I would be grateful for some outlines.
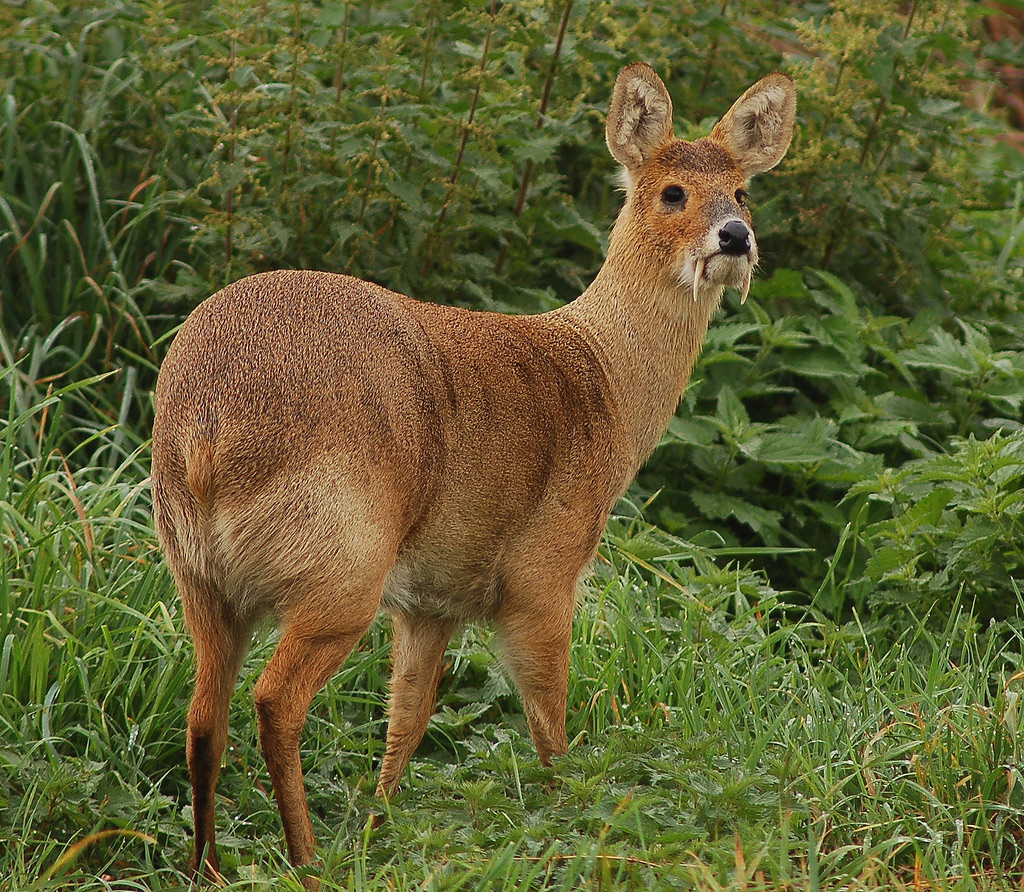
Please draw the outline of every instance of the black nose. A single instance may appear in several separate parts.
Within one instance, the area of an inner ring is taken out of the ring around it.
[[[725,254],[732,255],[743,255],[749,253],[751,247],[750,242],[750,231],[746,224],[738,220],[729,220],[719,231],[719,237],[720,251]]]

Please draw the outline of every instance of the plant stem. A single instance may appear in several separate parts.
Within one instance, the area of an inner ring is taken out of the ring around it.
[[[348,44],[349,19],[350,11],[350,2],[346,1],[339,50],[339,56],[334,75],[335,97],[336,103],[340,103],[345,81],[346,66],[345,66]]]
[[[367,173],[358,220],[361,225],[364,221],[365,212],[368,204],[378,151],[384,128],[385,112],[389,96],[386,79],[387,73],[385,66],[382,73],[385,80],[384,86],[381,91],[381,101],[378,113],[376,129],[367,168]]]
[[[535,130],[540,131],[543,127],[549,105],[552,86],[557,73],[558,64],[574,0],[566,0],[560,22],[555,47],[544,86]],[[514,216],[518,221],[524,210],[533,169],[533,159],[528,159],[525,164],[514,209]],[[501,275],[508,249],[507,243],[502,245],[495,263],[494,271],[496,275]]]
[[[301,2],[295,2],[293,6],[294,18],[292,33],[292,52],[290,78],[288,98],[284,112],[286,128],[285,135],[285,141],[282,153],[282,175],[287,174],[288,167],[292,149],[293,133],[293,113],[298,76],[302,6]]]
[[[543,89],[539,112],[535,128],[538,132],[543,128],[549,105],[552,86],[557,73],[558,64],[571,11],[573,4],[573,0],[566,0],[561,18],[554,51]],[[533,166],[532,160],[528,160],[522,177],[515,209],[515,217],[521,216],[524,208]]]
[[[497,11],[497,0],[492,0],[491,4],[489,23],[478,68],[475,89],[469,112],[466,120],[463,124],[459,147],[452,172],[449,178],[449,188],[446,200],[440,212],[438,221],[439,225],[444,220],[453,188],[456,184],[459,176],[462,162],[470,133],[477,109],[488,57]]]
[[[498,12],[498,0],[491,0],[488,26],[479,64],[477,69],[476,84],[469,112],[463,125],[459,146],[453,168],[448,180],[445,198],[432,232],[437,232],[443,224],[458,180],[466,147],[478,105],[484,77],[486,70],[491,41]],[[433,265],[432,255],[428,253],[423,269],[423,276],[428,275]]]
[[[708,58],[698,95],[703,96],[709,85],[711,76],[713,71],[720,39],[717,33],[713,40],[709,51]],[[724,18],[728,5],[728,0],[723,0],[719,13],[719,18]]]
[[[434,45],[433,41],[437,22],[437,15],[435,9],[431,9],[428,21],[427,31],[424,41],[424,54],[423,63],[418,91],[419,100],[422,102],[424,98],[425,90],[430,68],[432,62]]]
[[[862,148],[858,160],[858,167],[863,169],[870,149],[879,131],[882,118],[888,107],[888,100],[886,96],[880,96],[871,124],[862,144]],[[821,263],[822,268],[827,268],[839,239],[840,233],[844,231],[851,201],[848,197],[836,219],[836,223],[832,230],[828,243],[822,256]],[[912,23],[918,4],[918,0],[913,0],[906,18],[901,39],[906,40],[909,35]],[[895,82],[900,59],[896,57],[893,62],[893,78]],[[881,162],[874,167],[873,173],[877,173]],[[883,159],[889,153],[887,148],[883,153]]]

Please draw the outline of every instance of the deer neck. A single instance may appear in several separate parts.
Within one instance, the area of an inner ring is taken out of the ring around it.
[[[586,331],[598,354],[632,448],[632,475],[656,448],[676,409],[700,351],[711,317],[721,302],[722,286],[706,286],[695,301],[690,287],[663,272],[671,264],[651,263],[649,254],[629,248],[636,243],[622,232],[621,219],[613,232],[606,261],[588,289],[563,311]]]

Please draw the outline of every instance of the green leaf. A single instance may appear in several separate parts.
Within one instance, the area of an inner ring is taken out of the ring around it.
[[[934,343],[922,345],[900,352],[899,357],[904,364],[912,368],[919,368],[943,372],[961,380],[978,375],[979,369],[977,361],[970,351],[945,331],[937,328],[932,335]]]
[[[807,377],[855,380],[861,376],[860,370],[851,364],[846,356],[834,349],[819,347],[807,350],[795,351],[780,351],[780,359],[784,367],[796,373]]]
[[[743,499],[722,493],[711,493],[699,491],[691,491],[688,495],[700,512],[712,520],[721,520],[732,518],[750,528],[770,545],[778,545],[780,538],[780,524],[782,515],[776,511],[762,508]]]
[[[749,416],[742,402],[731,388],[726,386],[719,391],[716,403],[716,416],[730,431],[736,432],[749,425],[750,421]]]
[[[688,445],[707,446],[716,441],[719,435],[716,426],[708,421],[698,417],[681,417],[677,415],[670,421],[666,437],[667,442],[673,441]]]

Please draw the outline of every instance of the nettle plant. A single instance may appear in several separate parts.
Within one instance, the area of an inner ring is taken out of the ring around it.
[[[578,293],[581,271],[541,246],[557,233],[562,243],[582,249],[596,265],[605,237],[576,211],[553,167],[555,150],[581,124],[580,95],[558,90],[560,69],[575,55],[566,35],[572,3],[522,5],[493,3],[472,8],[435,2],[384,4],[330,3],[312,12],[290,3],[267,4],[271,14],[242,5],[210,11],[226,25],[201,37],[203,106],[173,110],[179,125],[212,149],[203,162],[197,191],[199,222],[192,243],[204,271],[210,262],[209,286],[218,286],[252,271],[278,267],[326,268],[372,278],[395,289],[439,301],[527,309],[553,306],[555,293]]]
[[[1019,417],[1023,316],[1018,298],[1024,273],[1020,159],[990,140],[995,124],[963,103],[963,81],[983,78],[978,58],[1013,59],[1020,48],[974,40],[973,7],[965,1],[793,3],[638,4],[624,0],[544,0],[466,5],[447,0],[252,4],[223,0],[182,15],[179,4],[161,0],[141,10],[127,3],[48,10],[26,18],[16,6],[0,8],[2,55],[12,62],[0,113],[1,317],[10,356],[45,356],[31,385],[44,392],[53,374],[75,380],[113,369],[117,374],[95,385],[106,423],[122,420],[149,429],[149,392],[170,332],[199,299],[232,279],[270,268],[315,268],[352,273],[424,299],[495,309],[546,310],[579,293],[596,272],[620,198],[600,132],[607,87],[638,48],[665,76],[686,139],[706,135],[719,108],[775,67],[794,75],[802,99],[797,134],[784,166],[750,190],[762,264],[746,307],[729,295],[675,423],[640,484],[643,498],[658,493],[647,514],[678,534],[773,552],[750,554],[780,588],[806,592],[838,616],[868,590],[840,582],[863,578],[868,552],[860,530],[887,517],[883,502],[844,497],[852,484],[948,449],[954,437],[984,438]]]
[[[978,149],[992,133],[992,122],[964,106],[964,79],[977,75],[978,43],[971,28],[973,13],[967,3],[920,2],[898,5],[880,1],[837,0],[822,12],[794,23],[796,34],[806,54],[796,62],[798,81],[808,100],[797,157],[789,167],[779,209],[789,224],[781,262],[823,268],[856,282],[899,313],[911,312],[939,298],[944,270],[959,266],[964,228],[972,212],[1006,200],[1010,186],[978,161]]]

